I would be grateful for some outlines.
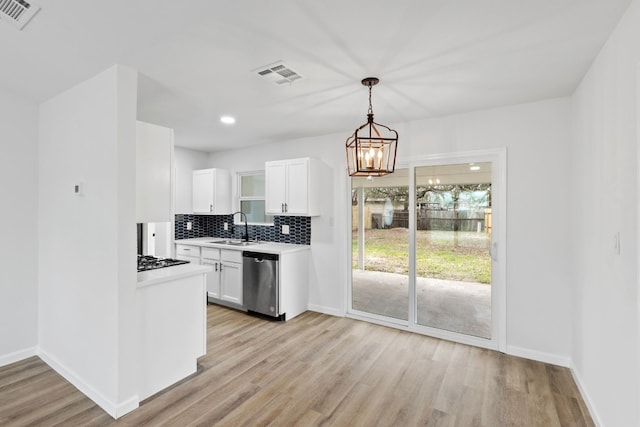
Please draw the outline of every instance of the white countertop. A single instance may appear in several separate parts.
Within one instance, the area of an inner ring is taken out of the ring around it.
[[[178,279],[211,272],[212,268],[209,266],[190,263],[188,264],[184,264],[151,270],[143,271],[137,273],[137,288],[144,287]]]
[[[239,246],[224,244],[209,243],[216,240],[223,240],[226,238],[218,237],[200,237],[202,238],[180,239],[175,241],[176,244],[182,244],[233,250],[257,252],[279,254],[283,254],[300,251],[311,250],[309,245],[270,242],[258,242],[260,243],[244,246]]]

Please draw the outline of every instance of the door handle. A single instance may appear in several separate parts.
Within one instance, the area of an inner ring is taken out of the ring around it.
[[[497,242],[493,242],[489,251],[490,256],[493,261],[497,262],[498,260],[498,244]]]

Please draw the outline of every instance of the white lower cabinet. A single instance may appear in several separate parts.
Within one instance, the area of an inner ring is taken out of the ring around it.
[[[220,250],[211,248],[202,248],[201,262],[202,264],[211,266],[213,271],[207,274],[206,285],[208,298],[216,299],[220,299]]]
[[[241,249],[226,249],[193,245],[194,244],[176,244],[176,258],[186,260],[196,264],[209,265],[213,270],[206,274],[207,301],[235,308],[243,308],[243,261]],[[308,274],[309,250],[297,250],[279,252],[279,262],[278,271],[279,283],[278,302],[279,310],[278,315],[287,320],[295,317],[308,309]],[[260,252],[258,246],[256,252]]]
[[[221,300],[241,305],[243,304],[242,261],[242,251],[230,250],[221,249],[221,260],[220,283]]]
[[[242,251],[208,248],[203,248],[201,254],[202,264],[209,265],[213,268],[213,271],[207,275],[207,293],[209,298],[215,302],[222,301],[234,304],[240,306],[243,304],[242,295]]]

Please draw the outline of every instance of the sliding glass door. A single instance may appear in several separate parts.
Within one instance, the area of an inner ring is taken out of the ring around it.
[[[416,324],[484,338],[491,338],[491,259],[490,254],[491,232],[491,162],[415,167],[415,202],[416,207],[415,236],[416,272],[415,276],[416,296]]]
[[[495,278],[504,283],[504,264],[497,264],[498,252],[496,222],[501,217],[495,203],[504,198],[504,169],[498,166],[504,163],[504,153],[499,152],[484,156],[430,159],[396,169],[395,173],[384,177],[351,179],[351,207],[352,223],[351,244],[352,264],[348,314],[354,317],[405,327],[414,331],[494,348],[501,348],[504,335],[504,293],[496,296]],[[495,182],[495,176],[502,176],[499,184]]]
[[[352,178],[352,289],[352,311],[390,318],[388,319],[408,321],[409,291],[408,262],[409,258],[409,238],[408,205],[410,200],[407,169],[398,169],[394,174],[373,179],[359,178]]]

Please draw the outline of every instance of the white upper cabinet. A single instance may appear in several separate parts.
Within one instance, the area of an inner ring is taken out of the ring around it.
[[[136,131],[136,223],[167,222],[172,220],[172,180],[173,158],[173,130],[168,128],[138,121]]]
[[[192,189],[193,193],[193,213],[214,215],[231,213],[231,194],[230,175],[228,171],[220,169],[193,170],[193,185]]]
[[[320,162],[311,158],[301,158],[288,160],[265,162],[265,208],[268,214],[299,216],[312,216],[319,215],[318,193],[320,181]]]
[[[287,165],[286,161],[273,161],[265,163],[265,211],[269,214],[280,214],[284,212],[284,203],[286,199]]]

